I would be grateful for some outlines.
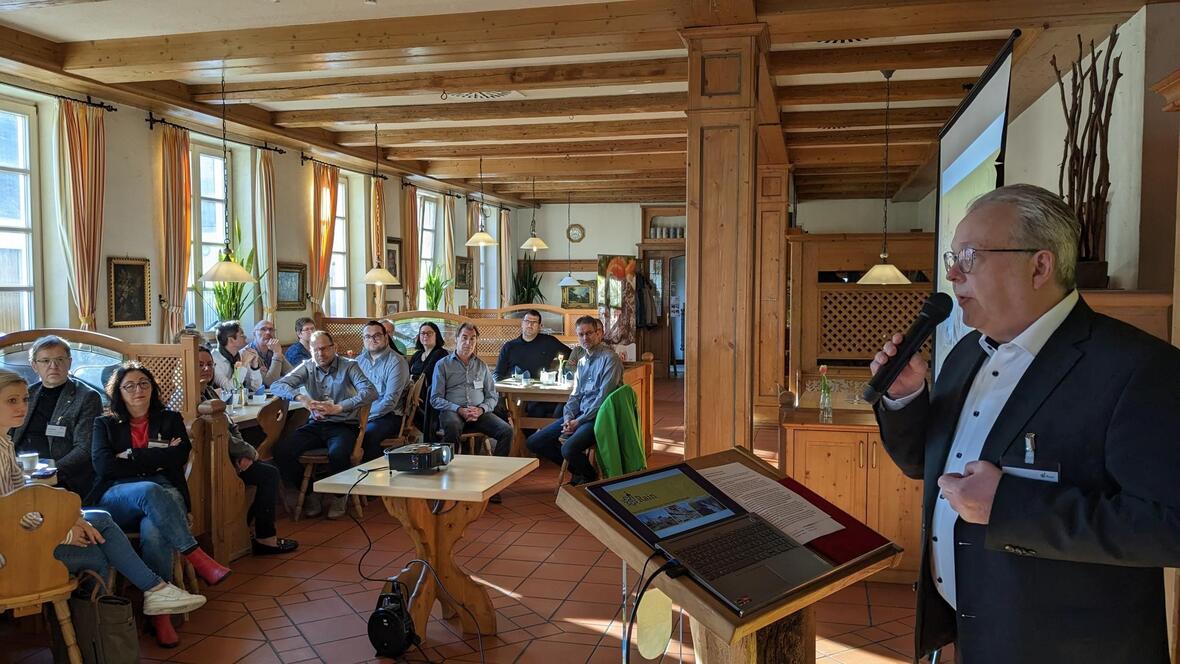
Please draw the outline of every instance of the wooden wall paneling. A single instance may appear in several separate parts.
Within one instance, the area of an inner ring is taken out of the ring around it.
[[[784,378],[786,372],[784,351],[786,346],[787,295],[785,266],[788,260],[786,234],[788,226],[789,186],[789,165],[761,166],[757,167],[756,206],[757,268],[755,324],[756,325],[754,403],[756,423],[778,421],[778,388],[786,382]]]

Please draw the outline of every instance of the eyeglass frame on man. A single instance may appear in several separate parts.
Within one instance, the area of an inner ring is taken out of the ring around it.
[[[69,365],[73,359],[70,355],[50,358],[38,358],[33,360],[34,363],[44,367],[53,366],[59,367]]]
[[[1039,248],[1006,248],[986,249],[967,246],[962,248],[957,252],[949,250],[942,254],[944,268],[948,271],[957,266],[962,274],[971,274],[976,258],[975,254],[980,252],[993,253],[1035,253],[1043,250]],[[969,251],[970,258],[964,259],[960,255],[967,255]]]

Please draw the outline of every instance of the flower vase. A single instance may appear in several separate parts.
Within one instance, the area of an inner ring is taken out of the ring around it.
[[[821,388],[819,399],[820,421],[826,423],[831,423],[833,415],[832,408],[832,398],[830,388]]]

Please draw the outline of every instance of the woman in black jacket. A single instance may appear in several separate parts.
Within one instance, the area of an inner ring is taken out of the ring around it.
[[[97,482],[85,501],[109,512],[117,524],[126,531],[139,531],[142,556],[149,567],[165,581],[171,581],[173,551],[177,551],[186,556],[199,576],[209,585],[216,585],[229,574],[230,570],[216,562],[199,547],[187,524],[187,514],[191,506],[185,471],[192,447],[181,415],[165,408],[161,400],[159,387],[150,371],[137,362],[126,362],[115,371],[107,385],[111,413],[95,419],[92,455]],[[178,640],[168,620],[157,620],[153,622],[160,645],[174,645]]]
[[[444,339],[438,326],[434,322],[428,321],[421,324],[415,339],[416,351],[410,359],[410,380],[417,380],[419,376],[424,376],[425,380],[420,394],[429,395],[435,364],[449,353],[444,346]],[[414,416],[415,425],[423,432],[424,440],[433,440],[435,418],[429,404],[429,398],[423,398],[420,403],[419,410]]]

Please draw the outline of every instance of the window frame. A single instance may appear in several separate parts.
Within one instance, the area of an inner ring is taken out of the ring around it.
[[[433,192],[418,190],[418,235],[419,257],[418,290],[419,300],[417,308],[426,309],[426,304],[424,287],[425,281],[430,272],[438,262],[439,244],[443,200],[439,194]],[[429,203],[433,208],[433,214],[428,217],[425,213]],[[427,228],[426,218],[430,218],[430,228]],[[431,255],[427,256],[427,246],[430,250]]]
[[[334,229],[333,230],[333,245],[330,252],[332,259],[339,258],[343,267],[343,284],[333,286],[331,264],[334,260],[330,260],[328,279],[323,307],[326,316],[333,317],[348,317],[350,306],[350,300],[351,292],[349,282],[351,244],[349,234],[349,179],[343,175],[338,178]],[[343,294],[344,311],[335,311],[331,305],[333,292],[339,292]],[[337,251],[337,244],[342,246],[343,250]]]
[[[204,321],[205,304],[197,298],[198,283],[205,270],[202,260],[202,249],[215,243],[203,241],[201,226],[202,200],[221,201],[232,216],[234,201],[234,173],[232,152],[226,155],[219,147],[200,141],[190,140],[190,176],[192,221],[191,226],[190,275],[190,283],[186,293],[185,324],[195,324],[198,330],[206,330],[214,321]],[[224,199],[203,196],[201,188],[201,155],[224,160]],[[200,289],[206,301],[211,301],[213,296],[211,287]],[[219,251],[224,247],[224,243],[216,243]],[[230,237],[231,247],[236,252],[239,247],[232,247],[232,237]],[[224,216],[220,221],[224,227]]]
[[[24,228],[0,227],[0,233],[10,233],[23,235],[27,238],[29,286],[0,286],[0,293],[15,292],[27,292],[29,299],[27,312],[30,318],[27,329],[36,329],[43,316],[42,303],[43,298],[38,297],[38,286],[42,281],[41,239],[39,230],[41,226],[40,176],[39,111],[37,104],[5,96],[0,96],[0,110],[24,116],[27,130],[26,139],[27,162],[26,168],[0,167],[2,171],[23,174],[28,178],[27,202],[28,225]]]

